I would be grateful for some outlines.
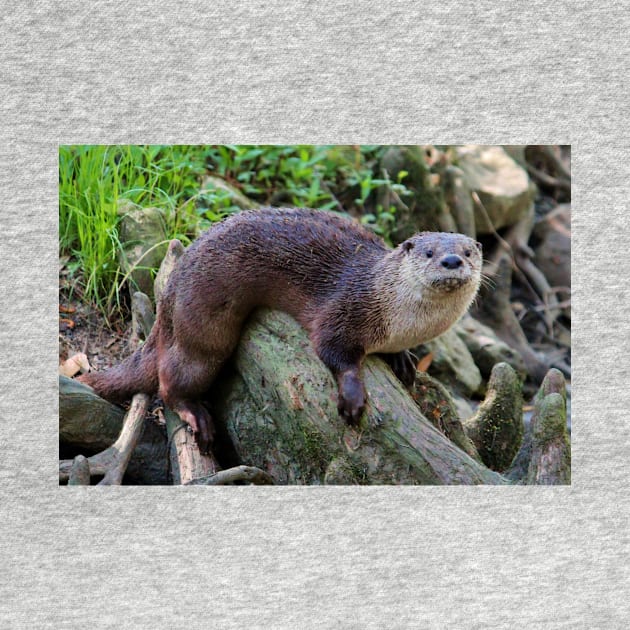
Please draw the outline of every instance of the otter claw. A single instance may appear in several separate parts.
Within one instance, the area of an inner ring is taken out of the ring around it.
[[[210,448],[214,441],[215,433],[214,424],[209,413],[201,403],[188,402],[177,405],[174,410],[176,411],[182,420],[188,424],[194,436],[196,442],[201,453],[205,455],[210,453]]]

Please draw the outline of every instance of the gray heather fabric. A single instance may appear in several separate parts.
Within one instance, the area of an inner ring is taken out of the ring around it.
[[[49,2],[33,3],[4,2],[0,24],[0,74],[2,222],[1,418],[0,621],[1,628],[207,628],[626,628],[628,623],[628,353],[628,195],[628,2],[292,2]],[[57,484],[57,148],[60,143],[299,143],[315,143],[572,143],[574,154],[574,283],[573,486],[559,489],[531,488],[60,488]]]

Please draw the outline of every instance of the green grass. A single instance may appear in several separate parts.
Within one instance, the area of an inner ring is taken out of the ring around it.
[[[119,200],[127,200],[140,207],[160,207],[164,214],[168,238],[179,238],[186,244],[202,230],[239,209],[231,192],[217,188],[201,189],[205,175],[218,176],[253,201],[265,205],[292,205],[363,214],[363,221],[387,239],[394,219],[393,210],[367,203],[374,200],[374,192],[384,186],[403,194],[407,191],[400,181],[392,182],[375,172],[379,157],[387,147],[375,146],[195,145],[142,145],[78,145],[59,147],[59,205],[60,253],[70,257],[69,267],[75,284],[84,300],[94,304],[108,319],[119,307],[124,274],[119,267],[117,255],[121,247],[118,232],[120,217],[117,212]]]

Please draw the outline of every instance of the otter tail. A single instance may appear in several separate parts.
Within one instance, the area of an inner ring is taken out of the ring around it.
[[[102,372],[92,372],[79,376],[78,380],[92,387],[100,397],[114,403],[120,403],[130,399],[135,393],[145,393],[150,394],[155,393],[158,389],[157,356],[155,345],[155,337],[151,334],[144,345],[118,365]]]

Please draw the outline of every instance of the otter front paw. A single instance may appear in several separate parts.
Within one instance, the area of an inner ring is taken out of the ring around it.
[[[341,374],[338,378],[339,393],[337,406],[339,414],[351,425],[358,425],[361,417],[365,409],[367,396],[363,382],[354,371]]]
[[[381,358],[389,365],[396,376],[408,390],[413,386],[415,380],[417,359],[410,351],[406,350],[397,353],[389,354],[380,354]]]

